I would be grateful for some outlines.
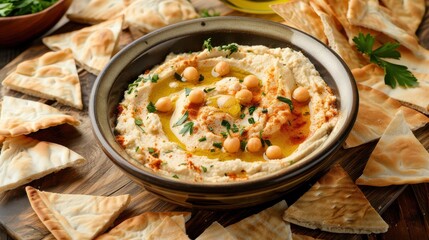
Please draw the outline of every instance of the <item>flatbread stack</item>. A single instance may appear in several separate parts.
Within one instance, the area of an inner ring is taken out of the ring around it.
[[[79,240],[92,239],[107,229],[119,215],[128,205],[130,201],[130,195],[110,196],[112,197],[71,194],[63,194],[40,191],[27,185],[26,190],[31,206],[39,218],[43,223],[55,237],[57,239],[74,239]]]
[[[68,167],[82,165],[87,162],[82,156],[63,146],[53,143],[40,141],[24,136],[17,136],[19,137],[6,138],[3,143],[0,156],[0,193],[20,186],[39,178]]]
[[[355,182],[360,185],[383,186],[421,183],[424,182],[429,182],[429,153],[413,134],[410,129],[406,121],[402,111],[398,111],[394,118],[390,123],[381,137],[370,157],[361,176]]]
[[[191,214],[190,212],[147,212],[140,215],[128,219],[113,228],[108,232],[96,238],[97,240],[101,240],[137,239],[189,239],[186,234],[185,223],[190,218]]]
[[[119,17],[127,6],[129,5],[132,0],[91,0],[83,9],[76,13],[68,13],[67,16],[71,21],[87,24],[97,24],[108,20],[114,18]]]
[[[134,39],[136,39],[153,30],[178,22],[199,17],[191,3],[186,0],[136,0],[127,7],[124,11],[125,23],[128,27]]]
[[[66,123],[72,125],[77,126],[80,122],[72,116],[64,114],[55,108],[39,102],[22,99],[6,96],[4,96],[1,104],[0,127],[0,136],[7,137],[11,137],[25,135],[39,130]]]
[[[63,50],[68,48],[72,50],[73,56],[77,63],[89,72],[98,75],[102,69],[106,66],[113,54],[118,42],[122,30],[123,16],[95,25],[71,32],[50,36],[43,38],[43,43],[53,50]]]
[[[302,30],[322,41],[327,43],[333,50],[339,54],[350,68],[357,82],[385,93],[390,97],[399,101],[406,106],[413,108],[425,114],[429,114],[429,71],[429,51],[422,47],[419,43],[415,33],[423,17],[425,10],[425,2],[421,0],[411,1],[375,0],[292,0],[285,3],[272,5],[271,8],[278,14],[285,19],[285,23]],[[402,45],[398,50],[403,58],[397,59],[387,59],[392,62],[408,67],[418,80],[418,87],[408,88],[397,87],[393,89],[384,83],[384,71],[379,67],[369,63],[369,59],[358,51],[352,39],[360,33],[365,34],[369,33],[375,37],[375,48],[387,42],[398,42]],[[368,126],[371,128],[376,126]]]
[[[50,100],[55,100],[65,105],[71,106],[80,110],[83,108],[80,82],[71,50],[67,48],[61,51],[55,52],[49,52],[38,58],[22,62],[18,65],[15,71],[10,74],[3,80],[2,85],[11,89],[30,95]]]
[[[370,204],[363,194],[350,177],[341,166],[337,164],[332,167],[330,171],[316,182],[310,189],[285,211],[283,218],[284,220],[297,225],[313,229],[317,228],[325,231],[337,233],[355,233],[359,234],[382,233],[386,232],[388,228],[387,224]]]

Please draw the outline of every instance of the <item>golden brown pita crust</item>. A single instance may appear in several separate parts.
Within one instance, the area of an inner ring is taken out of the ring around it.
[[[92,239],[99,234],[107,229],[124,209],[127,207],[130,201],[130,195],[111,196],[107,197],[103,196],[99,196],[72,194],[63,194],[40,191],[27,185],[26,190],[31,206],[41,221],[57,239],[74,239],[79,240]]]
[[[291,0],[285,3],[278,4],[274,4],[270,6],[274,11],[284,19],[286,24],[303,31],[311,35],[326,44],[327,43],[327,39],[324,33],[323,25],[318,15],[314,12],[313,8],[309,5],[308,1]]]
[[[394,117],[397,111],[401,110],[403,111],[408,124],[413,131],[424,126],[429,122],[429,118],[423,114],[412,109],[401,105],[401,103],[389,97],[384,93],[372,88],[357,83],[359,95],[359,109],[356,121],[349,135],[344,144],[344,148],[349,148],[358,146],[380,138],[388,125]]]
[[[43,129],[62,124],[79,125],[79,121],[72,116],[64,114],[55,108],[39,102],[22,99],[6,96],[4,96],[1,104],[0,127],[0,136],[10,137],[28,134]]]
[[[414,55],[411,51],[402,46],[401,45],[398,49],[399,53],[400,51],[401,58],[399,59],[389,59],[389,62],[395,63],[396,64],[403,65],[408,67],[410,71],[414,72],[419,73],[429,74],[429,55],[427,52],[424,57],[418,57]]]
[[[400,1],[396,0],[381,0],[382,3],[391,11],[394,18],[402,22],[404,26],[408,29],[410,34],[414,34],[418,28],[423,18],[425,11],[425,0]]]
[[[413,184],[429,182],[429,154],[425,148],[412,133],[406,122],[402,111],[398,111],[395,117],[391,122],[377,144],[370,157],[361,176],[355,182],[361,185],[382,186],[408,184]]]
[[[19,137],[7,138],[4,140],[0,156],[0,193],[20,186],[32,181],[43,177],[51,173],[70,167],[83,165],[87,161],[83,157],[66,147],[53,143],[40,141],[24,136],[17,136]]]
[[[184,216],[176,216],[170,217],[166,216],[162,221],[149,235],[146,240],[160,240],[158,239],[167,240],[189,240],[189,237],[188,237],[183,229],[185,228],[185,221],[183,217]],[[178,220],[173,220],[172,218],[176,218]],[[178,225],[177,221],[181,221]]]
[[[117,239],[132,239],[135,237],[140,238],[144,237],[148,237],[153,230],[163,221],[165,217],[183,216],[186,222],[190,218],[191,214],[190,212],[147,212],[128,219],[113,228],[108,232],[96,238],[98,240],[106,239],[110,240]]]
[[[186,0],[136,0],[128,6],[124,12],[125,19],[125,23],[129,28],[134,39],[138,38],[149,32],[168,25],[182,21],[199,17],[191,3]]]
[[[347,15],[347,18],[351,24],[357,26],[361,26],[375,30],[379,31],[396,40],[404,46],[411,50],[417,56],[422,56],[423,52],[424,53],[428,51],[419,45],[417,37],[413,34],[408,33],[403,27],[402,24],[389,15],[383,7],[379,5],[378,0],[368,0],[364,1],[360,0],[350,0],[349,3]]]
[[[87,24],[97,24],[102,22],[119,16],[126,7],[127,1],[121,0],[91,0],[82,10],[76,13],[71,13],[67,14],[67,18],[72,21]]]
[[[282,220],[282,216],[283,212],[287,209],[287,203],[283,200],[273,206],[262,211],[258,213],[248,217],[234,224],[227,226],[226,229],[239,240],[244,239],[292,239],[292,233],[290,227],[290,225]]]
[[[380,216],[370,204],[363,194],[343,168],[337,164],[332,167],[330,171],[316,182],[310,189],[284,212],[283,219],[289,222],[308,228],[314,229],[318,228],[324,231],[340,233],[355,233],[359,234],[382,233],[387,231],[388,226]]]
[[[83,107],[82,103],[81,88],[79,79],[72,53],[70,49],[66,49],[56,52],[49,52],[38,58],[22,62],[18,65],[15,71],[10,74],[3,80],[2,85],[14,90],[30,95],[46,99],[55,100],[65,105],[71,106],[81,110]]]
[[[117,18],[95,25],[71,32],[49,36],[42,39],[44,44],[53,50],[60,50],[68,48],[72,49],[74,60],[86,70],[96,75],[98,75],[110,60],[118,42],[122,29],[122,23],[123,21],[122,16]]]
[[[395,99],[399,101],[403,104],[407,106],[415,109],[426,114],[429,114],[429,74],[416,72],[411,71],[418,80],[418,86],[411,88],[403,88],[399,86],[393,89],[389,86],[384,83],[384,71],[380,68],[373,64],[371,64],[359,69],[353,69],[352,72],[355,79],[358,83],[365,85],[383,92],[390,97]]]
[[[321,21],[323,25],[324,32],[328,40],[328,44],[346,63],[350,69],[363,67],[369,63],[369,62],[365,60],[361,54],[357,52],[356,48],[349,44],[348,39],[341,33],[339,29],[336,28],[336,23],[333,17],[328,14],[324,12],[314,3],[310,2],[310,4],[314,10],[317,15],[319,16]]]
[[[216,221],[209,226],[209,227],[205,229],[203,233],[194,240],[215,240],[219,239],[228,240],[238,240],[234,236],[220,224]]]

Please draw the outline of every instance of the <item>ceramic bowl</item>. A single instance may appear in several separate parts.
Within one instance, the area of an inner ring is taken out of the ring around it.
[[[89,111],[91,121],[96,138],[107,156],[125,173],[137,183],[142,185],[147,190],[166,200],[188,207],[219,209],[237,208],[250,206],[280,198],[292,189],[298,187],[316,174],[325,171],[336,161],[332,158],[328,158],[342,145],[353,125],[358,111],[358,93],[352,74],[340,57],[328,47],[312,37],[302,32],[284,25],[264,20],[242,17],[214,17],[210,18],[191,20],[166,27],[146,35],[128,45],[117,54],[97,78],[91,93]],[[236,43],[244,45],[264,45],[270,47],[288,47],[300,51],[309,58],[338,98],[339,119],[337,124],[324,144],[300,161],[288,168],[265,177],[243,182],[215,184],[192,183],[168,179],[137,167],[128,161],[129,157],[121,146],[115,140],[114,130],[116,115],[116,107],[122,99],[129,83],[133,82],[142,72],[164,61],[167,54],[171,52],[179,53],[202,50],[202,42],[210,37],[214,46],[232,43]]]
[[[70,6],[73,0],[60,0],[48,8],[36,13],[18,16],[4,17],[0,17],[0,46],[15,46],[25,42],[33,40],[40,36],[46,32],[54,26],[62,17]]]

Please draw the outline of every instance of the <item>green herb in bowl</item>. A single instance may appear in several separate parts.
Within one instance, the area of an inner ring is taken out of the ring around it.
[[[15,16],[30,14],[39,12],[51,6],[59,0],[0,0],[0,17]]]

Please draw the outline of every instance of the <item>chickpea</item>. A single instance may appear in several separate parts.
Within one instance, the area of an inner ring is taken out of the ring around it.
[[[160,97],[155,104],[157,111],[164,112],[168,112],[172,110],[173,106],[172,100],[168,97]]]
[[[310,97],[308,90],[304,87],[300,87],[302,86],[298,87],[293,91],[292,97],[297,101],[303,103],[308,101]]]
[[[240,147],[240,141],[238,137],[229,137],[224,141],[223,146],[227,152],[231,153],[235,153],[239,151]]]
[[[230,67],[229,64],[223,61],[222,61],[218,63],[217,63],[214,68],[214,72],[217,73],[218,76],[215,76],[215,77],[227,75],[230,71]]]
[[[260,139],[256,137],[253,137],[249,139],[247,144],[246,146],[248,151],[251,152],[258,152],[262,147],[262,143]]]
[[[255,88],[259,86],[259,81],[257,77],[253,75],[249,75],[244,78],[243,83],[246,87],[250,89],[251,88]]]
[[[272,145],[267,148],[265,153],[268,158],[271,159],[279,159],[284,157],[282,156],[284,156],[280,147],[275,145]]]
[[[251,91],[246,89],[242,89],[235,94],[235,98],[239,100],[240,104],[241,104],[245,105],[250,103],[252,101],[253,95]]]
[[[195,104],[199,104],[204,103],[205,99],[205,95],[206,95],[203,90],[199,89],[195,89],[190,92],[188,97],[190,102]]]
[[[191,67],[186,67],[182,73],[183,78],[187,79],[186,80],[186,81],[197,82],[198,82],[200,75],[198,71],[195,67],[189,66]]]

